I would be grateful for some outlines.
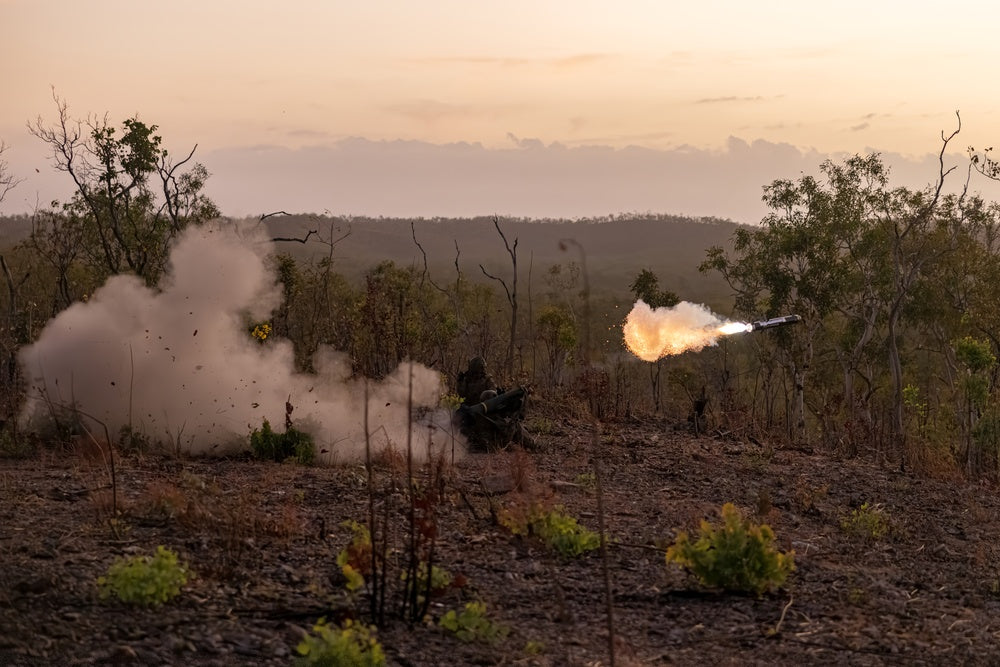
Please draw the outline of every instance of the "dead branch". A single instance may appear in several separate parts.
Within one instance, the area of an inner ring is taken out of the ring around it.
[[[436,284],[430,277],[428,267],[427,255],[423,247],[417,239],[415,231],[415,222],[412,220],[410,221],[412,239],[422,255],[423,261],[423,270],[421,276],[421,283],[425,279],[436,289],[440,292],[447,294],[447,291]]]
[[[309,240],[311,236],[316,235],[318,236],[318,230],[309,230],[305,237],[301,238],[293,237],[272,237],[272,242],[296,242],[304,244]]]

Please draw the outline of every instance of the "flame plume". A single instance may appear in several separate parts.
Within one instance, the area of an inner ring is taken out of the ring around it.
[[[707,346],[715,345],[720,336],[749,332],[753,326],[743,322],[732,322],[718,316],[702,305],[683,301],[670,308],[652,308],[640,299],[635,304],[627,317],[623,327],[624,341],[627,348],[640,359],[652,362],[664,357],[690,351],[698,351]]]

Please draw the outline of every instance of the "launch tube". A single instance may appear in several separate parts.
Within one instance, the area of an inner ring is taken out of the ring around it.
[[[760,321],[751,322],[750,331],[753,332],[760,330],[784,326],[798,323],[802,321],[801,317],[797,315],[787,315]]]

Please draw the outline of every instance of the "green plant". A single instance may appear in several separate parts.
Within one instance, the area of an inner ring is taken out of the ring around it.
[[[562,506],[557,506],[547,511],[537,504],[533,504],[526,509],[516,508],[505,510],[500,517],[500,523],[515,535],[536,536],[563,557],[575,557],[600,548],[600,535],[579,524],[575,518],[567,514]]]
[[[525,643],[524,651],[525,653],[532,656],[539,655],[544,652],[545,648],[545,644],[542,642],[531,640]]]
[[[693,542],[683,530],[666,552],[666,562],[679,564],[696,576],[703,585],[731,591],[750,592],[760,595],[773,586],[781,586],[794,568],[794,551],[782,553],[771,546],[775,535],[767,524],[758,525],[744,518],[733,504],[727,502],[721,509],[722,525],[718,527],[702,520],[699,539]]]
[[[0,458],[9,458],[16,459],[29,457],[35,452],[36,448],[33,440],[23,435],[19,435],[10,429],[4,428],[0,430]]]
[[[142,453],[150,451],[151,447],[151,442],[149,436],[137,430],[126,424],[122,426],[119,432],[118,444],[122,450],[127,451]]]
[[[466,604],[461,612],[450,610],[440,619],[439,625],[452,632],[460,639],[464,641],[477,641],[492,644],[496,643],[506,637],[509,633],[509,627],[490,620],[487,616],[485,602],[474,601]]]
[[[463,402],[463,398],[452,391],[441,396],[439,405],[443,408],[452,412],[458,409]]]
[[[263,460],[271,460],[281,462],[292,461],[305,465],[313,463],[315,456],[315,448],[312,436],[291,426],[287,427],[284,433],[277,433],[273,431],[269,421],[265,418],[261,429],[254,429],[250,435],[250,447],[254,457]]]
[[[416,590],[421,593],[429,591],[432,596],[442,593],[452,585],[453,578],[450,572],[433,564],[430,569],[430,576],[428,582],[428,567],[426,562],[420,562],[416,569]],[[401,580],[405,583],[408,578],[408,573],[405,569],[400,575]]]
[[[531,417],[526,421],[526,428],[532,433],[538,435],[553,435],[557,430],[557,425],[553,420],[547,417],[539,415]]]
[[[589,491],[594,491],[596,488],[596,475],[592,472],[586,472],[577,475],[575,479],[575,483],[580,486]]]
[[[379,667],[386,664],[384,652],[376,637],[375,628],[353,623],[349,618],[340,627],[330,626],[323,617],[313,626],[313,633],[305,636],[296,649],[299,655],[298,664],[325,667]]]
[[[346,548],[339,552],[336,561],[346,581],[345,585],[348,591],[354,592],[365,585],[365,575],[370,574],[371,570],[372,545],[369,531],[367,527],[355,521],[349,520],[340,524],[352,531],[352,541]]]
[[[854,586],[848,592],[848,602],[853,605],[860,605],[865,603],[868,598],[868,592],[863,588]]]
[[[105,599],[113,595],[123,602],[147,606],[155,606],[166,602],[179,594],[181,587],[188,581],[188,571],[186,566],[180,562],[176,553],[159,545],[154,556],[144,556],[140,555],[116,560],[110,567],[106,575],[98,578],[97,582],[101,590],[101,598]]]
[[[269,322],[261,322],[253,325],[249,330],[250,336],[262,344],[272,335],[272,328]]]
[[[888,536],[890,529],[889,521],[883,508],[880,504],[871,505],[866,501],[856,509],[851,511],[850,515],[843,517],[840,523],[842,529],[850,535],[870,541],[878,541]]]

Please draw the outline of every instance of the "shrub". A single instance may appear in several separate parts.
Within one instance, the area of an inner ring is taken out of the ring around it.
[[[460,639],[464,641],[476,641],[494,644],[506,637],[509,633],[509,627],[493,622],[486,616],[486,605],[482,602],[474,601],[466,604],[461,612],[450,610],[440,619],[439,625],[452,632]]]
[[[577,475],[575,479],[576,484],[588,491],[596,491],[596,475],[592,472],[585,472]]]
[[[734,505],[727,503],[722,507],[721,514],[723,522],[721,526],[714,526],[702,520],[699,539],[693,543],[686,532],[679,533],[674,544],[667,549],[666,561],[679,564],[696,576],[703,585],[730,591],[751,592],[760,595],[773,586],[781,586],[794,568],[794,552],[781,553],[772,546],[774,535],[772,529],[766,524],[757,525],[742,517]]]
[[[365,582],[364,578],[371,570],[372,545],[369,531],[367,527],[355,521],[348,520],[340,524],[352,531],[352,541],[346,548],[339,552],[336,561],[346,581],[345,585],[348,591],[354,592],[364,586]]]
[[[279,462],[292,461],[305,465],[313,463],[315,456],[315,449],[312,436],[293,427],[289,426],[284,433],[277,433],[273,431],[269,421],[265,419],[261,429],[254,429],[250,435],[250,448],[255,458],[263,460],[271,460]]]
[[[428,582],[428,567],[426,562],[421,561],[417,564],[416,573],[416,589],[421,595],[425,592],[429,592],[433,596],[442,594],[447,589],[452,586],[453,578],[449,571],[436,565],[431,565],[430,570],[430,576]],[[409,580],[409,573],[405,569],[400,575],[401,580],[405,583]]]
[[[249,329],[250,336],[262,344],[272,335],[272,328],[269,322],[262,322],[255,325]]]
[[[112,595],[126,603],[147,606],[154,606],[167,602],[178,594],[181,588],[187,581],[187,567],[180,562],[176,553],[159,545],[154,556],[136,556],[118,559],[110,567],[106,575],[97,579],[102,600]]]
[[[867,501],[856,509],[851,511],[850,515],[843,517],[840,523],[842,529],[850,535],[869,541],[878,541],[888,536],[890,529],[889,521],[881,505],[871,505]]]
[[[307,634],[296,648],[300,656],[297,664],[324,667],[380,667],[386,663],[384,652],[375,635],[375,629],[363,625],[355,624],[349,619],[344,621],[341,627],[329,626],[322,617],[313,627],[313,634]]]
[[[596,549],[600,547],[600,535],[580,525],[575,518],[565,513],[562,507],[558,506],[546,511],[536,504],[532,504],[526,511],[508,510],[500,516],[500,523],[515,535],[536,536],[563,557],[575,557]]]
[[[34,441],[24,435],[19,435],[11,429],[5,428],[0,428],[0,458],[10,458],[14,459],[23,458],[27,458],[34,454],[36,449]]]

